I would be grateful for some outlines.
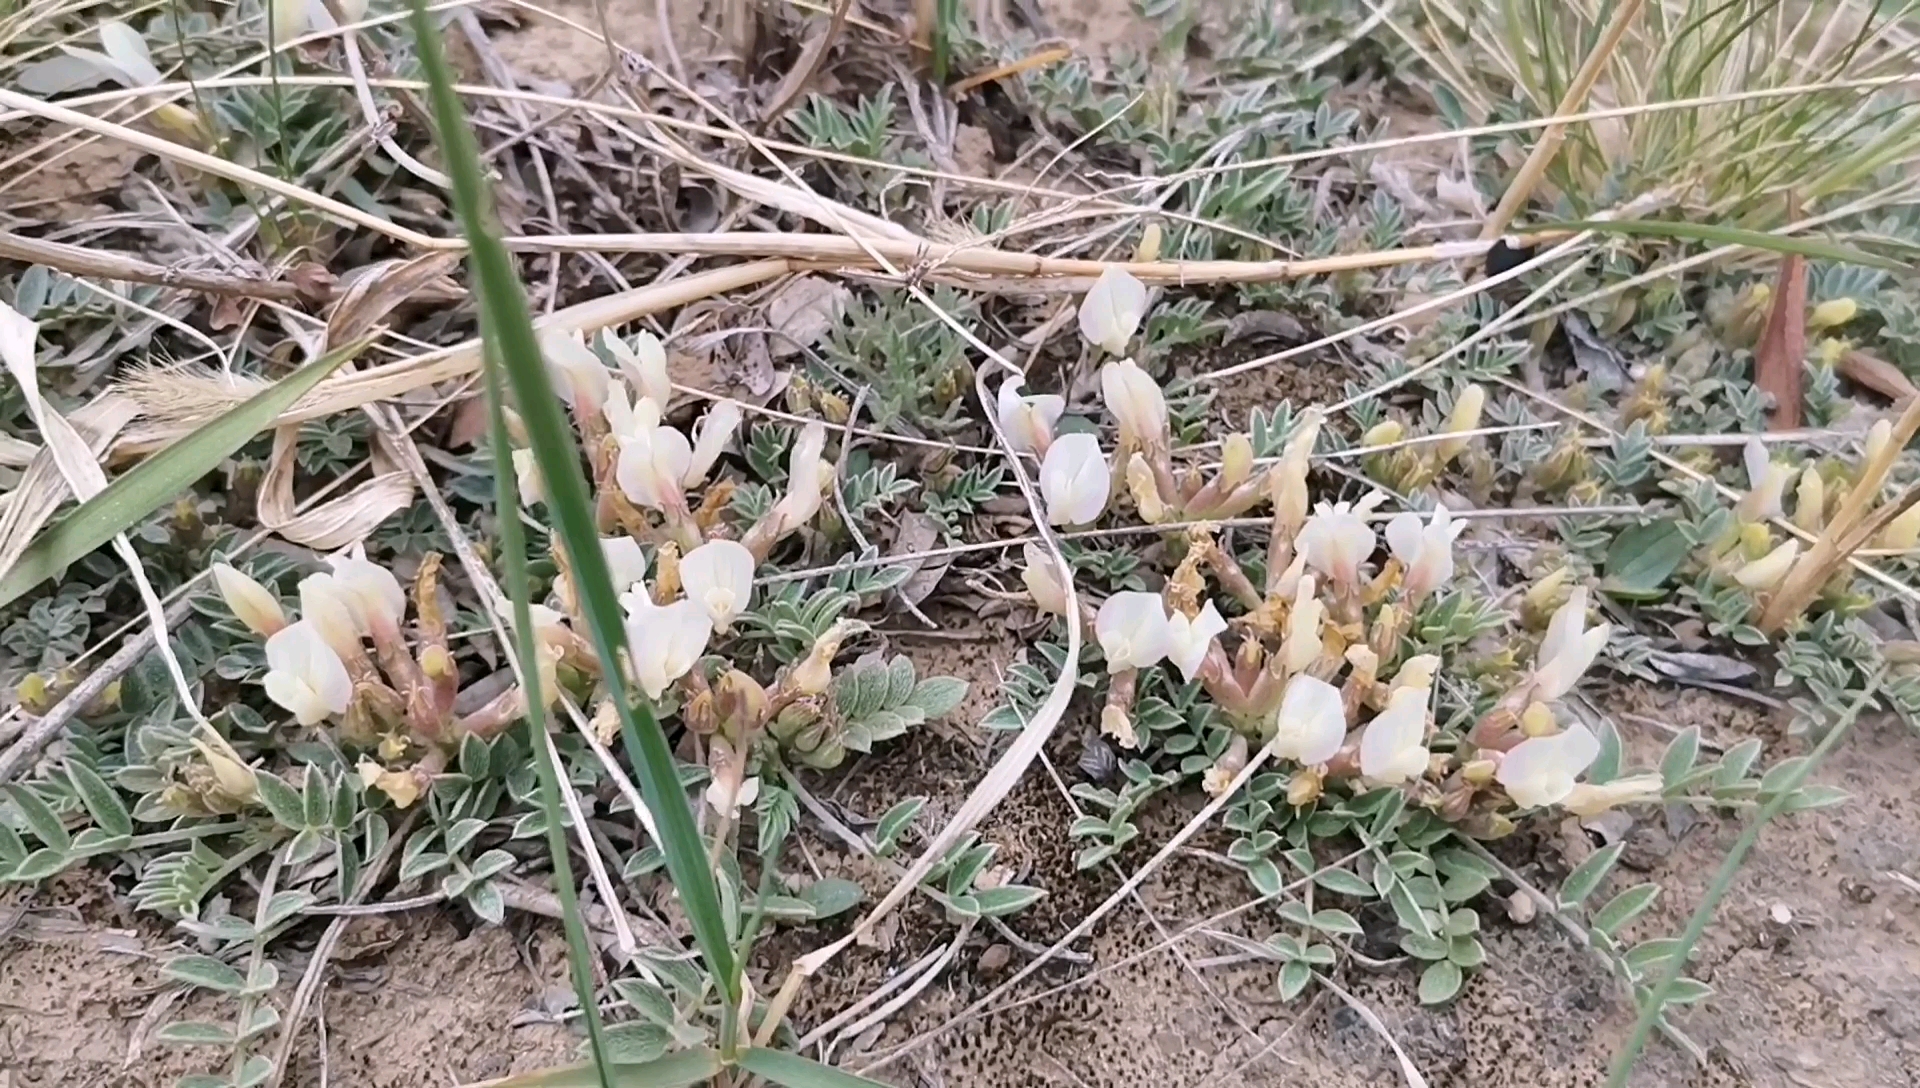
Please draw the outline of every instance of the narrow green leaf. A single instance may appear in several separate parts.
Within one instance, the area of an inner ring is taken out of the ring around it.
[[[495,438],[496,478],[503,543],[521,547],[521,562],[507,565],[525,661],[533,662],[522,530],[512,512],[518,508],[501,407],[500,377],[509,381],[545,487],[557,538],[567,553],[591,637],[600,661],[617,661],[626,642],[624,622],[598,534],[577,444],[548,374],[513,261],[493,231],[492,210],[473,135],[453,86],[437,31],[421,0],[412,0],[412,26],[430,88],[438,138],[470,252],[469,259],[479,298]],[[741,981],[733,956],[713,874],[665,735],[649,707],[632,705],[620,669],[608,669],[604,678],[647,804],[658,825],[670,875],[707,964],[730,1002],[739,1001]],[[561,887],[567,888],[564,844],[558,844],[554,860]],[[590,984],[582,1007],[593,1008]]]
[[[739,1062],[741,1068],[789,1088],[880,1088],[879,1083],[797,1055],[773,1049],[750,1048],[741,1055]]]
[[[243,1062],[239,1076],[233,1082],[235,1088],[252,1088],[265,1082],[274,1070],[272,1059],[264,1055],[256,1054],[250,1056]]]
[[[42,530],[0,581],[0,608],[131,528],[232,456],[341,364],[355,355],[365,346],[357,342],[341,348],[291,374],[113,479],[103,491]]]
[[[1645,911],[1658,896],[1660,889],[1656,883],[1645,883],[1621,892],[1593,914],[1591,921],[1592,928],[1612,936],[1617,936],[1619,930]]]
[[[1733,787],[1742,782],[1762,750],[1762,741],[1756,737],[1750,737],[1726,751],[1719,762],[1715,777],[1716,786],[1720,788]]]
[[[76,761],[69,761],[66,768],[68,777],[85,806],[99,828],[114,836],[132,835],[133,825],[128,811],[116,792],[91,768]]]
[[[1315,884],[1328,891],[1360,899],[1371,899],[1376,897],[1376,889],[1372,884],[1346,869],[1330,869],[1313,877]]]
[[[1692,770],[1700,749],[1700,732],[1697,726],[1690,726],[1675,736],[1665,750],[1659,768],[1663,784],[1668,790],[1676,787]]]
[[[1019,911],[1036,902],[1046,894],[1045,890],[1037,887],[1018,885],[1008,885],[1000,887],[974,891],[972,896],[978,904],[980,915],[988,917],[1005,916]]]
[[[608,1048],[608,1058],[611,1063],[626,1063],[635,1064],[651,1062],[663,1056],[671,1042],[671,1036],[665,1029],[655,1024],[642,1022],[629,1022],[608,1027],[605,1036]]]
[[[162,974],[177,981],[226,993],[238,993],[245,988],[245,980],[233,967],[213,957],[201,955],[189,955],[173,959],[162,967]]]
[[[1800,788],[1788,798],[1783,808],[1783,812],[1799,812],[1841,804],[1852,798],[1852,794],[1845,790],[1835,786],[1823,784],[1814,784]]]
[[[684,1088],[710,1080],[722,1071],[723,1065],[718,1052],[710,1048],[698,1048],[676,1052],[650,1062],[635,1064],[612,1064],[608,1068],[613,1088]],[[601,1082],[590,1062],[518,1074],[502,1078],[468,1084],[463,1088],[596,1088]]]
[[[27,823],[27,827],[46,847],[65,852],[71,847],[72,839],[62,820],[38,794],[24,784],[13,784],[6,787],[6,792]]]
[[[1595,853],[1568,875],[1561,888],[1560,899],[1563,904],[1576,905],[1584,902],[1602,882],[1625,848],[1624,840],[1607,847]]]
[[[52,848],[44,848],[34,852],[19,863],[13,871],[7,874],[7,879],[28,882],[44,879],[61,871],[77,858],[64,851]]]
[[[290,830],[303,830],[306,826],[303,799],[286,781],[269,771],[255,770],[256,785],[261,800],[269,812],[280,825]],[[310,768],[308,773],[317,773]]]
[[[1711,985],[1695,979],[1683,977],[1677,979],[1669,986],[1665,1005],[1691,1004],[1705,999],[1715,992]]]
[[[1778,235],[1722,225],[1658,220],[1580,220],[1544,223],[1531,229],[1541,231],[1586,231],[1704,242],[1716,245],[1737,245],[1758,250],[1884,269],[1896,272],[1909,272],[1912,266],[1908,263],[1852,247],[1800,237]]]
[[[181,1045],[231,1046],[235,1042],[232,1030],[223,1025],[198,1021],[180,1021],[163,1026],[155,1035],[160,1042]]]
[[[846,879],[829,877],[814,882],[805,889],[802,896],[813,908],[815,918],[831,917],[857,906],[865,897],[864,889],[857,883]]]
[[[1329,908],[1314,912],[1311,921],[1312,926],[1324,932],[1346,935],[1356,935],[1364,933],[1364,929],[1351,914],[1342,910]]]
[[[0,872],[24,859],[27,854],[25,843],[11,827],[4,823],[0,823]]]
[[[924,712],[927,719],[935,719],[952,712],[964,699],[968,689],[967,681],[948,676],[936,676],[920,681],[914,689],[909,701]]]

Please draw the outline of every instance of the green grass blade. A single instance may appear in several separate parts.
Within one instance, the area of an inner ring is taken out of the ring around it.
[[[624,621],[597,532],[575,437],[544,365],[523,292],[509,254],[494,233],[477,151],[439,42],[420,0],[413,0],[413,20],[448,173],[471,252],[470,259],[483,318],[483,336],[494,342],[547,490],[547,503],[558,539],[566,549],[590,637],[602,661],[616,662],[625,643]],[[660,830],[667,867],[708,967],[731,1002],[739,999],[740,982],[730,947],[714,878],[664,732],[648,709],[632,707],[620,669],[608,668],[604,674],[610,697],[620,713],[643,796]]]
[[[1758,250],[1801,255],[1809,258],[1879,268],[1902,273],[1912,271],[1912,264],[1852,247],[1811,239],[1717,225],[1655,220],[1579,220],[1538,224],[1529,229],[1540,231],[1586,231],[1706,242],[1717,245],[1737,245]]]
[[[672,1053],[650,1062],[613,1064],[608,1067],[614,1088],[684,1088],[707,1081],[720,1073],[723,1065],[717,1052],[709,1047]],[[599,1083],[592,1065],[580,1064],[519,1074],[464,1086],[464,1088],[594,1088]]]
[[[739,1062],[741,1068],[789,1088],[880,1088],[880,1083],[785,1051],[762,1048],[750,1048],[741,1055]]]
[[[546,731],[546,700],[540,686],[536,641],[530,612],[531,598],[524,529],[518,518],[517,478],[511,462],[511,447],[504,414],[504,391],[489,318],[482,313],[484,368],[496,486],[496,513],[505,561],[507,589],[514,608],[515,640],[528,707],[527,722],[531,737],[557,895],[561,903],[573,984],[586,1025],[599,1088],[613,1088],[595,990],[594,955],[579,908],[569,854],[559,772],[541,735]]]
[[[359,351],[362,344],[346,346],[294,372],[217,419],[211,421],[112,480],[104,490],[43,530],[0,580],[0,608],[134,526],[232,456],[336,368]]]

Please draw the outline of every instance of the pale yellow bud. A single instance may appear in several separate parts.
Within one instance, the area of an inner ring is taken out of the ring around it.
[[[1152,471],[1142,454],[1135,452],[1127,463],[1126,475],[1128,486],[1142,519],[1149,524],[1157,524],[1168,520],[1168,511],[1158,492],[1157,484]]]
[[[1862,464],[1872,463],[1884,453],[1891,439],[1892,423],[1885,418],[1873,423],[1864,441]]]
[[[1322,776],[1311,768],[1302,768],[1293,775],[1289,782],[1286,796],[1288,804],[1299,807],[1313,803],[1322,794],[1323,782]]]
[[[1815,467],[1809,466],[1803,471],[1796,487],[1796,497],[1793,523],[1809,533],[1818,534],[1825,524],[1825,490],[1824,479]]]
[[[1142,263],[1158,261],[1162,246],[1162,230],[1157,222],[1149,221],[1143,230],[1140,242],[1136,250],[1135,261]]]
[[[1364,433],[1361,444],[1365,447],[1387,446],[1401,441],[1405,436],[1405,427],[1396,420],[1388,419],[1374,426]]]
[[[1477,759],[1465,763],[1461,768],[1462,779],[1472,785],[1483,786],[1493,781],[1498,766],[1494,761],[1486,759]]]
[[[253,772],[224,738],[208,730],[210,740],[195,735],[190,741],[209,765],[221,793],[236,801],[243,802],[252,800],[257,794],[257,785]]]
[[[1859,308],[1857,302],[1853,298],[1843,297],[1825,301],[1815,306],[1808,318],[1808,325],[1811,330],[1823,330],[1837,327],[1848,323],[1856,316]]]
[[[1528,706],[1521,716],[1521,732],[1528,737],[1541,737],[1553,735],[1557,732],[1557,725],[1551,708],[1543,702],[1535,701]]]
[[[1228,436],[1223,443],[1219,485],[1223,493],[1238,487],[1250,477],[1253,465],[1254,451],[1250,437],[1244,433],[1235,433]]]
[[[1486,397],[1485,389],[1477,384],[1470,384],[1463,390],[1456,401],[1444,430],[1448,435],[1456,435],[1474,431],[1479,428]],[[1441,464],[1447,464],[1464,451],[1472,441],[1471,437],[1447,438],[1436,444],[1436,453]]]
[[[1920,544],[1920,504],[1915,504],[1889,522],[1882,530],[1876,542],[1876,547],[1904,551],[1913,549]]]
[[[216,563],[211,567],[216,585],[223,599],[239,620],[255,633],[264,637],[272,635],[286,626],[288,621],[276,596],[254,579],[226,563]]]
[[[1750,590],[1761,592],[1772,590],[1786,577],[1800,551],[1800,542],[1796,539],[1789,539],[1761,558],[1745,564],[1735,572],[1734,577],[1739,584]]]

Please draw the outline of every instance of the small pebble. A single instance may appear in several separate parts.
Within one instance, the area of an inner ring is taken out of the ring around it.
[[[1784,903],[1776,903],[1771,906],[1769,913],[1770,918],[1776,925],[1785,926],[1790,925],[1793,919],[1792,911]]]
[[[1537,905],[1531,895],[1525,892],[1516,890],[1506,899],[1506,911],[1510,920],[1517,925],[1526,925],[1532,922],[1537,912]]]
[[[1010,959],[1011,951],[1010,946],[1004,943],[996,943],[987,948],[981,955],[978,962],[978,970],[983,974],[995,974],[1004,968]]]

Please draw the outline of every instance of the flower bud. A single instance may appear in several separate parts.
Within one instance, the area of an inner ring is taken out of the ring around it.
[[[1137,278],[1120,267],[1110,265],[1101,274],[1083,299],[1078,311],[1079,328],[1088,342],[1116,356],[1122,355],[1144,317],[1147,304],[1147,289]]]
[[[1800,551],[1800,540],[1789,539],[1759,559],[1746,563],[1735,572],[1734,578],[1741,586],[1756,592],[1767,592],[1776,589],[1790,570]]]
[[[1169,417],[1164,395],[1158,383],[1132,359],[1122,359],[1103,365],[1100,376],[1104,403],[1117,424],[1122,450],[1164,450],[1168,444]]]
[[[1128,714],[1121,706],[1110,703],[1103,708],[1100,721],[1100,731],[1103,736],[1111,737],[1120,748],[1132,750],[1139,748],[1138,736]]]
[[[1040,612],[1066,616],[1067,602],[1065,590],[1059,581],[1054,561],[1046,552],[1033,543],[1027,543],[1023,549],[1024,566],[1022,580]]]
[[[1157,484],[1152,470],[1141,453],[1135,451],[1127,461],[1126,476],[1128,486],[1142,520],[1148,524],[1157,524],[1169,520],[1169,513],[1159,494]]]
[[[253,632],[268,638],[286,626],[288,621],[276,596],[257,581],[226,563],[216,563],[211,568],[218,591],[234,615]]]
[[[1920,542],[1920,504],[1915,504],[1886,524],[1875,541],[1875,547],[1903,551],[1913,550]]]
[[[1448,435],[1457,435],[1478,430],[1487,395],[1483,387],[1476,383],[1465,387],[1456,400],[1444,430]],[[1468,447],[1473,439],[1469,437],[1449,438],[1436,443],[1436,455],[1441,465],[1448,464]]]
[[[1221,466],[1217,484],[1223,495],[1238,487],[1251,476],[1254,458],[1254,451],[1250,436],[1239,431],[1227,436],[1223,442]]]
[[[1301,807],[1314,803],[1321,795],[1324,783],[1322,775],[1311,767],[1303,767],[1290,778],[1286,793],[1287,804],[1296,807]]]
[[[1807,320],[1809,331],[1820,331],[1834,328],[1848,323],[1856,316],[1859,308],[1857,302],[1848,296],[1824,301],[1814,307]]]

